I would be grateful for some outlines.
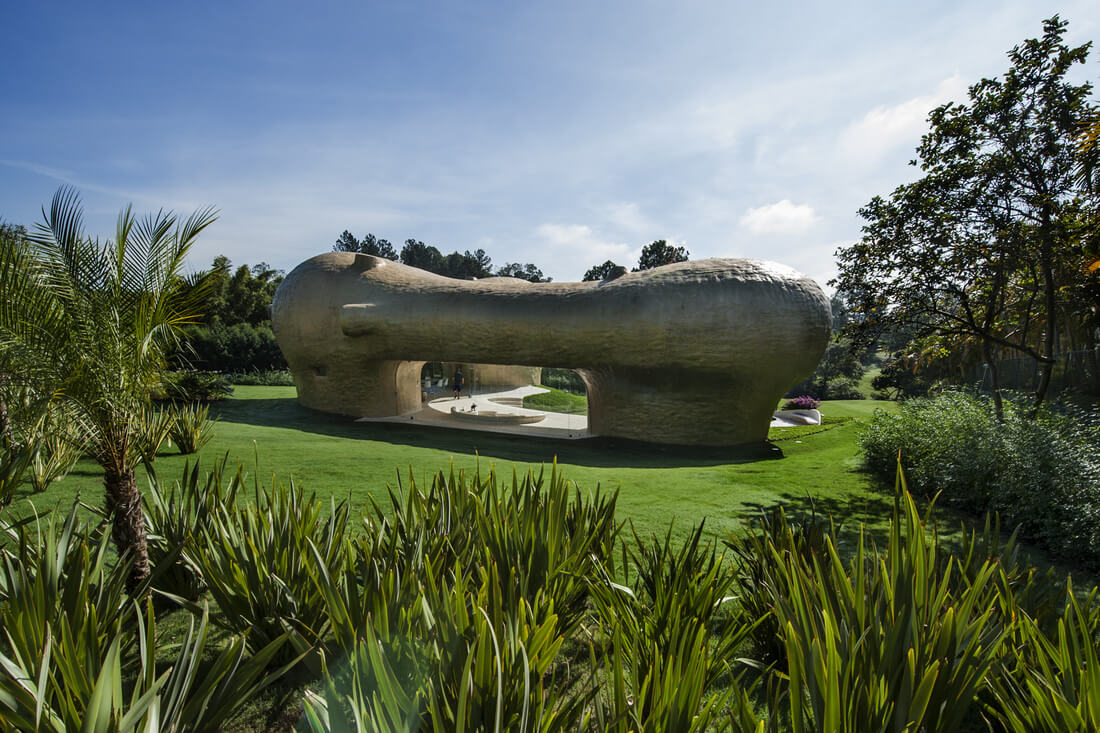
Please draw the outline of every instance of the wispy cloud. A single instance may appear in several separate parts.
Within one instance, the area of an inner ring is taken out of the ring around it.
[[[928,129],[927,116],[932,109],[949,101],[957,100],[965,96],[967,85],[958,73],[939,82],[934,93],[914,97],[892,106],[880,105],[871,109],[861,118],[850,123],[840,134],[840,149],[848,159],[867,164],[877,163],[887,153],[900,146],[913,147]]]
[[[800,234],[808,231],[821,220],[815,213],[812,207],[804,204],[794,204],[787,198],[775,203],[748,209],[739,221],[740,225],[755,234]]]
[[[585,263],[581,271],[610,259],[620,264],[629,265],[637,259],[640,247],[632,250],[631,246],[625,243],[616,242],[600,237],[587,225],[564,225],[552,223],[544,223],[538,227],[536,234],[549,251],[548,261],[564,264],[565,279],[577,279],[576,269],[578,263]]]
[[[11,109],[0,118],[0,218],[31,225],[59,182],[77,186],[85,196],[89,234],[110,236],[118,210],[129,201],[140,211],[169,207],[183,213],[213,203],[222,213],[194,250],[195,265],[207,265],[216,254],[289,268],[330,246],[341,231],[370,232],[398,243],[411,236],[449,251],[484,247],[496,263],[532,262],[557,281],[574,280],[606,258],[631,266],[643,245],[657,238],[686,241],[692,257],[738,256],[774,259],[821,278],[834,266],[832,243],[859,236],[858,208],[914,173],[906,165],[935,105],[964,96],[966,83],[1005,72],[1004,51],[1041,30],[1033,1],[1005,0],[995,10],[960,2],[930,14],[911,4],[839,4],[820,11],[793,2],[749,5],[706,0],[674,12],[655,3],[517,4],[506,11],[447,6],[394,9],[384,2],[325,8],[287,6],[266,15],[264,34],[235,33],[251,11],[226,7],[224,22],[211,25],[166,3],[126,20],[135,45],[101,46],[95,40],[117,30],[90,4],[54,24],[47,4],[19,3],[12,24],[37,31],[12,37],[12,57],[30,57],[45,45],[57,51],[17,75],[0,75],[0,91]],[[1096,35],[1095,0],[1063,0],[1074,45]],[[172,88],[153,105],[132,89]]]
[[[91,180],[84,178],[75,172],[37,163],[32,161],[0,159],[0,165],[24,171],[74,187],[80,192],[93,192],[126,200],[131,202],[152,200],[148,194],[103,185]],[[160,201],[161,206],[166,202]]]
[[[629,202],[622,202],[607,206],[604,210],[609,223],[619,229],[633,233],[648,232],[653,229],[653,224],[646,216],[642,214],[637,203]]]

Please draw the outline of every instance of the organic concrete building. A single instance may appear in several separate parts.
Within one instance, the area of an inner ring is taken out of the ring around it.
[[[333,252],[310,258],[287,276],[274,297],[272,318],[277,338],[294,375],[301,405],[328,412],[371,417],[399,415],[421,407],[420,369],[428,361],[574,368],[587,385],[590,433],[655,442],[702,445],[729,445],[764,440],[779,397],[816,368],[830,337],[829,301],[815,282],[782,265],[754,260],[714,259],[679,263],[598,282],[534,284],[514,278],[459,281],[368,255]]]

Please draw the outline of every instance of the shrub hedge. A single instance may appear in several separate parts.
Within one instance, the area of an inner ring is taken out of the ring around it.
[[[938,492],[941,501],[979,514],[988,511],[999,513],[1008,526],[1018,527],[1022,535],[1039,543],[1057,555],[1087,562],[1091,567],[1100,564],[1100,431],[1097,413],[1073,408],[1047,409],[1030,419],[1025,404],[1006,400],[1004,423],[998,423],[988,398],[960,392],[946,392],[936,397],[907,400],[896,413],[876,412],[861,439],[867,466],[882,479],[890,478],[899,458],[913,490],[929,496]]]

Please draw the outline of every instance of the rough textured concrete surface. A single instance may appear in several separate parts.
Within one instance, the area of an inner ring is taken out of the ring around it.
[[[400,414],[421,407],[420,370],[426,361],[575,368],[588,386],[589,432],[659,443],[729,445],[764,440],[778,400],[788,388],[813,372],[830,338],[829,301],[816,283],[785,266],[756,260],[714,259],[679,263],[598,282],[533,284],[512,277],[469,281],[450,279],[369,255],[332,252],[313,257],[292,270],[277,291],[272,308],[273,326],[296,381],[300,402],[310,408],[354,416],[377,417]]]

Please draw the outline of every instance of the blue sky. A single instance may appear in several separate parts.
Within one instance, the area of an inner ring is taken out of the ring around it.
[[[533,262],[556,280],[578,280],[587,268],[608,259],[632,266],[643,245],[659,237],[685,245],[693,257],[755,257],[789,264],[823,283],[834,274],[834,249],[859,237],[858,207],[916,175],[908,165],[932,106],[964,98],[967,85],[1007,69],[1006,50],[1041,31],[1041,20],[1057,12],[1070,21],[1070,43],[1100,39],[1095,1],[902,3],[588,2],[228,3],[7,3],[2,12],[7,58],[0,76],[0,218],[31,226],[59,184],[72,184],[82,192],[90,234],[110,237],[118,211],[131,201],[137,211],[217,206],[221,218],[201,237],[192,259],[197,269],[223,253],[238,264],[264,261],[286,270],[330,246],[344,228],[401,242],[412,236],[446,251],[484,248],[496,263]],[[1081,77],[1100,83],[1100,65],[1092,58]]]

